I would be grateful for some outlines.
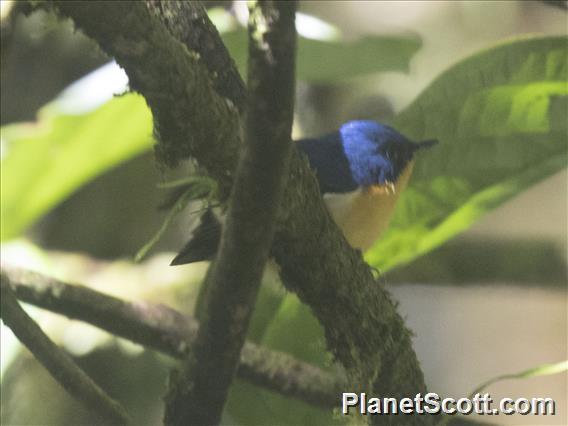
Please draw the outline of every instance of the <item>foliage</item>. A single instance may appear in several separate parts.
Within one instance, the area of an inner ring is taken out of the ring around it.
[[[376,72],[395,71],[408,71],[410,58],[417,52],[421,44],[418,38],[410,36],[368,36],[352,42],[347,42],[339,40],[316,40],[300,37],[298,41],[297,64],[297,78],[304,81],[316,83],[333,83],[343,79],[356,77]],[[247,47],[247,35],[244,29],[223,34],[223,40],[235,61],[242,75],[246,75]]]
[[[568,64],[565,37],[545,37],[514,40],[475,55],[463,61],[444,73],[405,110],[395,118],[394,125],[406,135],[417,140],[435,137],[441,141],[435,148],[421,154],[416,163],[411,183],[401,196],[394,218],[386,234],[366,255],[369,263],[384,271],[428,252],[469,227],[484,214],[540,180],[566,167],[567,163]]]
[[[196,177],[193,176],[179,181],[170,182],[160,185],[163,188],[172,188],[183,191],[182,195],[177,199],[169,211],[161,226],[156,233],[136,254],[134,258],[135,262],[140,262],[163,235],[169,225],[173,220],[177,214],[184,210],[191,201],[200,200],[204,202],[204,207],[198,211],[204,211],[208,206],[210,202],[215,196],[217,192],[217,185],[215,181],[210,178],[200,176]]]
[[[504,380],[513,379],[524,379],[533,377],[537,377],[562,373],[568,371],[568,360],[556,363],[548,364],[543,364],[529,369],[514,373],[501,375],[493,378],[483,383],[470,393],[470,398],[471,398],[478,393],[480,393],[491,385]]]
[[[5,240],[19,236],[35,221],[67,197],[78,188],[105,171],[152,147],[152,132],[151,115],[142,97],[135,94],[116,98],[94,111],[79,115],[61,114],[56,103],[48,105],[40,111],[37,123],[8,125],[1,129],[2,147],[1,178],[2,208],[1,240]]]
[[[508,42],[465,59],[444,73],[407,108],[394,119],[393,126],[415,140],[437,138],[441,143],[433,149],[420,153],[409,188],[402,194],[391,226],[384,236],[365,256],[370,264],[384,271],[412,260],[432,250],[466,229],[483,215],[538,181],[565,167],[567,163],[566,117],[568,104],[568,71],[566,37],[532,37]],[[43,108],[36,124],[14,124],[2,128],[2,241],[19,236],[34,222],[88,181],[151,147],[151,115],[142,98],[131,94],[111,100],[93,112],[75,115],[61,114],[52,104]],[[300,38],[298,57],[298,78],[308,81],[327,83],[380,71],[408,70],[409,61],[421,44],[413,37],[369,37],[350,43],[339,40],[319,41]],[[330,365],[324,346],[321,327],[294,295],[284,295],[263,288],[252,326],[254,340],[269,347],[289,352],[300,358],[325,367]],[[329,414],[242,383],[237,383],[232,391],[228,415],[244,423],[267,423],[275,418],[284,419],[293,411],[295,422],[301,416],[305,424],[334,421]],[[238,30],[222,35],[242,71],[246,56],[245,31]],[[264,402],[256,413],[244,412],[259,398]]]

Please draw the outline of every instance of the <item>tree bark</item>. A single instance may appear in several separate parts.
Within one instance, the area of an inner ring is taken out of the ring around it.
[[[291,149],[291,129],[293,117],[295,46],[296,33],[294,24],[296,1],[281,2],[267,1],[250,6],[249,31],[249,85],[245,130],[245,142],[237,170],[218,254],[212,265],[206,282],[205,313],[195,346],[181,373],[173,378],[166,401],[165,425],[215,425],[220,423],[223,410],[246,336],[275,230],[275,220],[281,201]]]

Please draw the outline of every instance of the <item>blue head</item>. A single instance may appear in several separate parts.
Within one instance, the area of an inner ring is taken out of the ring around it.
[[[436,142],[432,140],[416,143],[409,140],[391,127],[370,120],[358,120],[348,122],[341,126],[339,131],[318,139],[309,139],[298,142],[300,149],[306,153],[312,167],[316,170],[322,192],[348,192],[360,187],[394,184],[413,158],[414,152],[418,149],[430,146]]]
[[[372,121],[351,121],[345,124],[340,128],[339,133],[344,152],[348,160],[353,179],[360,186],[383,185],[396,182],[402,172],[413,158],[414,152],[425,145],[431,145],[433,141],[422,142],[418,144],[410,141],[391,127]]]

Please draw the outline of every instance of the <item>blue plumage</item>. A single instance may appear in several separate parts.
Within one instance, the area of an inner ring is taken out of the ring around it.
[[[419,143],[414,143],[392,128],[370,120],[358,120],[345,123],[338,131],[316,139],[306,139],[298,141],[298,148],[306,154],[311,166],[316,172],[322,193],[341,193],[353,191],[359,187],[366,187],[374,185],[385,185],[396,182],[400,174],[412,159],[415,151],[420,148],[432,145],[435,141],[427,141]]]
[[[311,167],[316,173],[322,193],[340,193],[349,192],[355,190],[359,185],[353,176],[348,157],[346,156],[344,146],[338,131],[319,138],[308,139],[304,139],[297,142],[297,146],[307,157]]]

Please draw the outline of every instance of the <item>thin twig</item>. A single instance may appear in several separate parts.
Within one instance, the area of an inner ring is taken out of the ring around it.
[[[20,300],[62,315],[94,325],[112,334],[180,359],[185,358],[194,344],[199,324],[193,317],[184,315],[166,306],[139,302],[129,302],[104,294],[83,286],[73,285],[33,272],[20,269],[4,267],[0,274],[2,285],[8,284]],[[324,408],[338,407],[341,392],[348,388],[345,380],[323,371],[316,366],[300,361],[287,354],[270,350],[247,342],[242,351],[237,373],[239,377],[254,384],[290,397]]]
[[[291,151],[291,132],[293,113],[296,30],[294,25],[296,1],[282,2],[258,2],[250,8],[249,31],[249,66],[247,116],[245,128],[245,146],[240,158],[218,254],[206,281],[205,314],[194,349],[185,364],[183,372],[173,378],[166,400],[165,425],[214,425],[219,424],[245,339],[274,234],[277,215],[286,181],[286,174]]]
[[[127,424],[129,419],[125,409],[116,401],[110,398],[71,358],[49,339],[35,322],[20,306],[11,288],[4,279],[0,282],[1,294],[1,316],[3,321],[19,339],[70,395],[82,402],[87,408],[112,424]]]

